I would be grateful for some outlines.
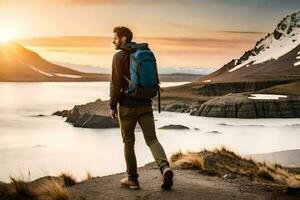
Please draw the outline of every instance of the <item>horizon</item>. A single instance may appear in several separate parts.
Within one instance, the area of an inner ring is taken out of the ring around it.
[[[264,33],[248,33],[243,36],[231,37],[237,33],[225,33],[217,38],[178,38],[156,37],[134,37],[132,41],[141,42],[147,42],[156,55],[159,68],[171,68],[169,67],[180,68],[188,67],[193,68],[206,68],[211,71],[219,68],[231,60],[240,57],[247,50],[253,47],[255,42],[265,35]],[[38,53],[44,58],[52,62],[68,63],[78,65],[87,65],[94,67],[110,68],[112,56],[116,51],[111,44],[112,38],[108,37],[94,36],[61,36],[63,37],[34,38],[17,40],[17,42]],[[236,44],[236,38],[239,38],[239,42]]]

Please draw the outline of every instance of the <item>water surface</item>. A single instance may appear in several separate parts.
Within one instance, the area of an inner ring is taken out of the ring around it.
[[[80,179],[85,177],[87,171],[91,171],[92,175],[99,176],[125,171],[125,164],[123,154],[123,147],[119,128],[101,129],[77,128],[65,122],[65,118],[50,115],[57,110],[70,109],[75,105],[82,104],[93,101],[99,98],[105,100],[109,98],[109,82],[91,82],[53,83],[47,82],[45,83],[0,83],[0,181],[8,181],[9,175],[24,175],[26,179],[30,170],[30,180],[47,175],[56,175],[64,170],[70,172]],[[192,116],[187,114],[167,112],[157,113],[155,110],[154,114],[158,138],[164,147],[168,156],[177,151],[198,150],[205,148],[212,148],[224,145],[241,154],[262,153],[300,148],[300,119],[243,119],[211,118]],[[136,150],[138,165],[141,166],[153,160],[152,156],[145,142],[141,132],[136,130]],[[170,124],[180,124],[191,128],[187,130],[162,130],[157,128]],[[163,83],[163,86],[171,86],[179,83]],[[42,117],[36,117],[40,114],[46,115]]]

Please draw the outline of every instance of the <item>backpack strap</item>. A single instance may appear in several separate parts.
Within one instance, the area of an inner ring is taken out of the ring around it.
[[[157,87],[158,101],[158,111],[160,114],[161,110],[161,98],[160,91],[163,91],[161,87],[160,86],[160,81],[158,76],[158,72],[157,65],[155,62],[156,73],[157,72],[156,76],[157,82]]]
[[[160,114],[161,110],[161,105],[160,92],[160,87],[158,84],[158,91],[157,89],[158,95],[158,111]]]
[[[136,84],[129,79],[124,75],[123,74],[124,77],[129,83],[130,84],[136,88],[138,86]]]

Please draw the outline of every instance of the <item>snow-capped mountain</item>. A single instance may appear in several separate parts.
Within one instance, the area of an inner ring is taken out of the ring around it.
[[[267,80],[299,78],[300,80],[300,11],[287,16],[280,22],[272,33],[270,33],[256,43],[253,49],[247,51],[238,59],[234,59],[216,71],[198,80],[201,82],[223,82],[244,81]]]

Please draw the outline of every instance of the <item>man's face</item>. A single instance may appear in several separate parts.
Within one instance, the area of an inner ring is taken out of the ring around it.
[[[117,50],[125,43],[126,39],[127,38],[123,36],[122,38],[119,38],[117,34],[118,33],[114,33],[114,37],[113,44],[115,45],[115,49]]]

